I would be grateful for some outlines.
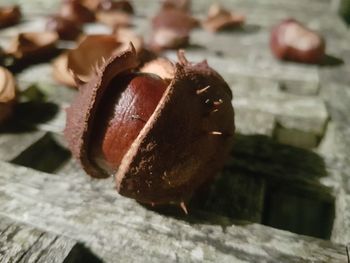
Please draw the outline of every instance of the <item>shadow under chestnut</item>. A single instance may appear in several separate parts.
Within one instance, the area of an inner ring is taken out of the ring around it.
[[[330,239],[334,217],[334,198],[331,193],[330,189],[320,184],[319,179],[327,174],[323,159],[314,152],[299,148],[280,144],[265,136],[251,136],[237,135],[231,158],[227,163],[221,175],[211,185],[200,190],[188,205],[189,215],[184,215],[180,208],[168,207],[149,208],[157,212],[193,223],[211,224],[220,225],[224,227],[229,225],[254,222],[297,233],[325,239]]]

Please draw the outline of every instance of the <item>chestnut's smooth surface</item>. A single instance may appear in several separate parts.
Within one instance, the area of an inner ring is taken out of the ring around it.
[[[117,77],[109,84],[106,94],[97,113],[101,122],[98,126],[100,127],[97,131],[96,137],[93,135],[97,139],[93,148],[97,152],[93,154],[104,167],[112,172],[116,172],[122,159],[154,111],[166,88],[168,83],[157,76],[153,74],[141,73],[131,73],[123,76]]]
[[[232,97],[231,91],[227,84],[218,73],[211,69],[205,61],[197,64],[189,63],[180,52],[178,62],[175,66],[174,75],[153,112],[123,157],[115,175],[116,187],[119,193],[144,203],[155,204],[179,204],[190,199],[196,189],[214,177],[222,167],[231,150],[234,130],[234,111],[231,103]],[[135,51],[132,47],[123,53],[111,57],[89,82],[79,88],[79,94],[67,111],[67,123],[65,131],[65,135],[72,153],[80,162],[85,171],[93,177],[101,178],[113,175],[95,161],[94,150],[96,138],[94,135],[99,127],[100,119],[99,111],[105,95],[109,93],[111,86],[117,92],[124,87],[110,85],[115,79],[136,69],[138,65],[137,56]]]
[[[5,68],[4,67],[0,67],[0,124],[2,123],[11,116],[13,109],[13,107],[16,101],[16,82],[14,77],[11,72],[10,72]]]
[[[49,31],[54,31],[58,34],[60,39],[67,40],[73,40],[77,38],[82,32],[81,26],[78,24],[72,21],[62,17],[58,16],[53,16],[48,18],[46,25],[46,29]]]
[[[7,27],[16,24],[20,21],[22,14],[21,16],[21,12],[19,6],[15,5],[14,6],[0,7],[0,28]]]
[[[270,47],[273,53],[278,59],[312,64],[317,64],[321,63],[325,55],[325,41],[318,33],[307,28],[303,25],[297,21],[293,19],[289,19],[284,21],[283,21],[272,29],[270,39]]]

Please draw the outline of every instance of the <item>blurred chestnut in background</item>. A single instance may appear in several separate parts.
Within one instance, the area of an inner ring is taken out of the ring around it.
[[[166,9],[168,8],[172,8],[181,10],[186,12],[190,12],[191,8],[191,0],[164,0],[162,4],[162,8]]]
[[[134,11],[133,7],[129,1],[125,0],[116,1],[110,0],[100,0],[100,2],[97,8],[100,10],[107,11],[119,11],[124,12],[129,14],[133,14],[134,12]]]
[[[12,6],[4,7],[0,7],[0,28],[1,28],[13,25],[19,22],[21,18],[21,13],[20,8],[16,5]]]
[[[60,39],[67,40],[73,40],[77,38],[82,32],[81,25],[72,21],[56,15],[57,16],[52,16],[48,18],[46,25],[46,30],[50,31],[54,31],[58,33]]]
[[[2,67],[0,67],[0,124],[7,120],[11,115],[13,111],[14,106],[16,102],[16,82],[14,77],[11,72],[9,72],[6,68]]]
[[[58,39],[58,34],[55,32],[27,32],[25,33],[19,33],[11,42],[7,50],[6,51],[7,55],[11,56],[17,60],[22,60],[26,59],[36,61],[34,60],[39,60],[44,57],[56,51],[56,43]]]
[[[202,24],[205,29],[212,32],[216,32],[221,30],[235,28],[239,27],[243,25],[245,21],[245,16],[241,14],[227,10],[220,5],[218,4],[212,4],[209,9],[208,14],[206,19]]]
[[[278,59],[291,61],[312,64],[317,64],[321,63],[325,56],[325,42],[323,38],[316,32],[306,27],[299,22],[293,19],[288,19],[283,21],[273,28],[271,32],[270,39],[270,47],[273,53]]]
[[[183,11],[176,9],[169,8],[171,9],[161,9],[159,13],[153,18],[152,22],[153,30],[151,38],[151,48],[156,51],[160,51],[164,49],[176,49],[185,46],[189,44],[190,33],[192,29],[198,26],[198,20],[194,18],[187,13]]]
[[[72,21],[79,24],[87,23],[96,21],[95,20],[95,16],[93,12],[83,5],[78,2],[79,1],[69,0],[65,0],[62,4],[61,8],[59,12],[59,16]]]

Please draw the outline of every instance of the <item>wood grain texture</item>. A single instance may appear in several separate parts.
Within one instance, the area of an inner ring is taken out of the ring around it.
[[[191,41],[192,45],[185,51],[190,60],[200,61],[207,57],[209,64],[221,73],[232,88],[237,109],[236,121],[239,133],[234,151],[234,160],[229,163],[222,180],[217,183],[218,189],[210,194],[208,204],[196,205],[187,217],[146,208],[133,201],[116,195],[111,179],[100,181],[92,180],[82,173],[72,159],[61,166],[56,174],[41,173],[32,169],[12,165],[7,162],[22,156],[40,152],[38,159],[50,151],[51,142],[56,141],[64,148],[61,135],[65,123],[63,109],[74,97],[75,91],[56,84],[50,78],[51,64],[46,63],[25,69],[17,75],[21,91],[25,91],[36,81],[46,100],[58,107],[58,111],[48,120],[37,122],[30,118],[25,118],[34,130],[17,133],[4,131],[0,135],[0,213],[0,233],[0,254],[6,257],[2,262],[85,262],[99,258],[104,262],[332,262],[346,262],[345,244],[350,240],[350,172],[349,168],[350,130],[350,74],[349,31],[337,16],[330,11],[330,0],[260,0],[225,0],[225,6],[247,15],[247,25],[242,30],[225,32],[213,35],[201,30],[194,30]],[[332,58],[330,63],[321,67],[278,62],[274,59],[268,48],[268,35],[272,26],[286,17],[294,17],[323,34],[327,42],[327,52]],[[43,30],[45,15],[56,12],[59,1],[35,0],[0,0],[0,5],[21,2],[26,18],[19,26],[1,30],[1,44],[6,44],[18,31]],[[275,229],[258,223],[271,223],[271,219],[282,229],[281,219],[297,226],[301,219],[306,226],[323,226],[332,242]],[[137,0],[135,4],[137,16],[134,21],[136,31],[145,35],[150,35],[150,24],[144,19],[155,14],[159,1]],[[198,17],[203,18],[211,0],[195,1],[193,9]],[[83,252],[77,251],[73,239],[82,242],[94,253],[82,258]],[[105,27],[88,25],[85,29],[89,32],[106,31]],[[298,147],[313,148],[313,152],[289,147],[277,142],[288,143]],[[228,217],[250,220],[256,223],[234,221]],[[324,215],[323,205],[331,206],[329,214]],[[171,51],[166,53],[175,60],[176,52]],[[284,215],[283,211],[287,208],[295,213]],[[36,144],[44,139],[48,139],[49,144]],[[48,111],[50,105],[44,104],[42,112]],[[332,222],[323,224],[327,216]],[[25,226],[17,222],[29,223],[31,227]]]
[[[10,262],[17,263],[23,262],[30,263],[38,262],[42,263],[47,262],[53,263],[68,262],[78,262],[76,261],[72,260],[78,250],[77,242],[71,239],[46,232],[30,226],[13,221],[5,217],[0,217],[0,263],[6,263]]]
[[[82,174],[60,175],[53,175],[42,173],[23,167],[18,167],[0,162],[0,214],[22,222],[28,222],[43,229],[77,239],[85,243],[92,251],[96,255],[106,262],[114,262],[115,257],[122,261],[137,262],[142,258],[143,262],[165,261],[170,262],[210,261],[231,262],[311,262],[341,262],[345,260],[345,247],[321,240],[294,234],[256,224],[247,223],[235,224],[224,218],[220,220],[226,224],[225,228],[220,224],[210,224],[209,218],[204,214],[200,220],[193,218],[194,222],[190,223],[191,218],[178,219],[160,215],[137,204],[133,201],[118,196],[112,188],[109,180],[100,181],[92,180]]]

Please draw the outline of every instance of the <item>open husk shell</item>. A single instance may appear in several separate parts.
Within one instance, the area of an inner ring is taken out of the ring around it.
[[[231,104],[232,94],[226,82],[205,62],[194,64],[190,63],[180,54],[179,61],[176,65],[174,76],[155,110],[123,158],[120,166],[115,176],[117,190],[121,194],[147,204],[179,204],[189,199],[197,188],[213,178],[222,167],[231,150],[234,130],[234,112]],[[91,155],[91,136],[93,129],[99,129],[93,125],[100,116],[96,116],[99,104],[111,81],[119,75],[135,69],[138,65],[136,51],[131,48],[123,53],[110,58],[89,82],[79,89],[79,94],[73,103],[67,111],[67,125],[65,131],[65,135],[73,154],[80,162],[85,171],[90,175],[98,178],[110,176],[107,171],[97,165]]]
[[[59,56],[52,62],[53,72],[53,78],[58,82],[69,87],[76,87],[76,83],[74,79],[73,75],[68,69],[68,56],[67,51]]]
[[[130,41],[137,47],[138,53],[142,48],[142,40],[136,36],[132,33],[126,30],[122,31],[119,30],[115,35],[90,35],[85,37],[76,49],[72,50],[68,54],[68,69],[71,70],[76,77],[83,82],[88,82],[91,78],[96,70],[100,67],[102,63],[114,54],[120,53],[122,51],[126,49]]]
[[[56,49],[55,45],[59,37],[57,33],[53,32],[28,32],[24,33],[19,33],[12,41],[6,51],[7,54],[13,57],[18,60],[23,59],[29,59],[36,60],[41,58],[49,54],[54,52]]]
[[[60,39],[67,40],[73,40],[77,38],[82,32],[82,29],[80,24],[75,23],[75,22],[59,16],[53,16],[49,17],[46,23],[46,30],[49,31],[57,32],[57,35],[58,33]]]
[[[153,18],[152,23],[153,29],[150,46],[156,51],[160,51],[163,49],[175,49],[186,46],[189,42],[189,37],[191,30],[198,26],[198,20],[194,18],[187,13],[180,10],[171,8],[166,8],[168,9],[163,9]]]
[[[89,23],[94,22],[95,20],[95,16],[93,12],[89,9],[77,1],[64,1],[59,12],[59,15],[64,18],[72,21],[78,24]]]
[[[221,6],[218,4],[213,4],[209,9],[207,18],[202,24],[205,29],[212,32],[216,32],[225,29],[231,28],[235,28],[239,27],[243,25],[245,21],[245,17],[244,15],[229,11],[225,9]]]
[[[60,83],[72,87],[77,87],[77,82],[88,82],[103,63],[106,60],[113,55],[122,52],[128,47],[130,42],[132,42],[138,54],[141,54],[143,49],[143,41],[141,37],[126,29],[119,29],[112,35],[92,35],[84,36],[76,48],[68,51],[55,59],[52,65],[53,67],[53,77]]]

